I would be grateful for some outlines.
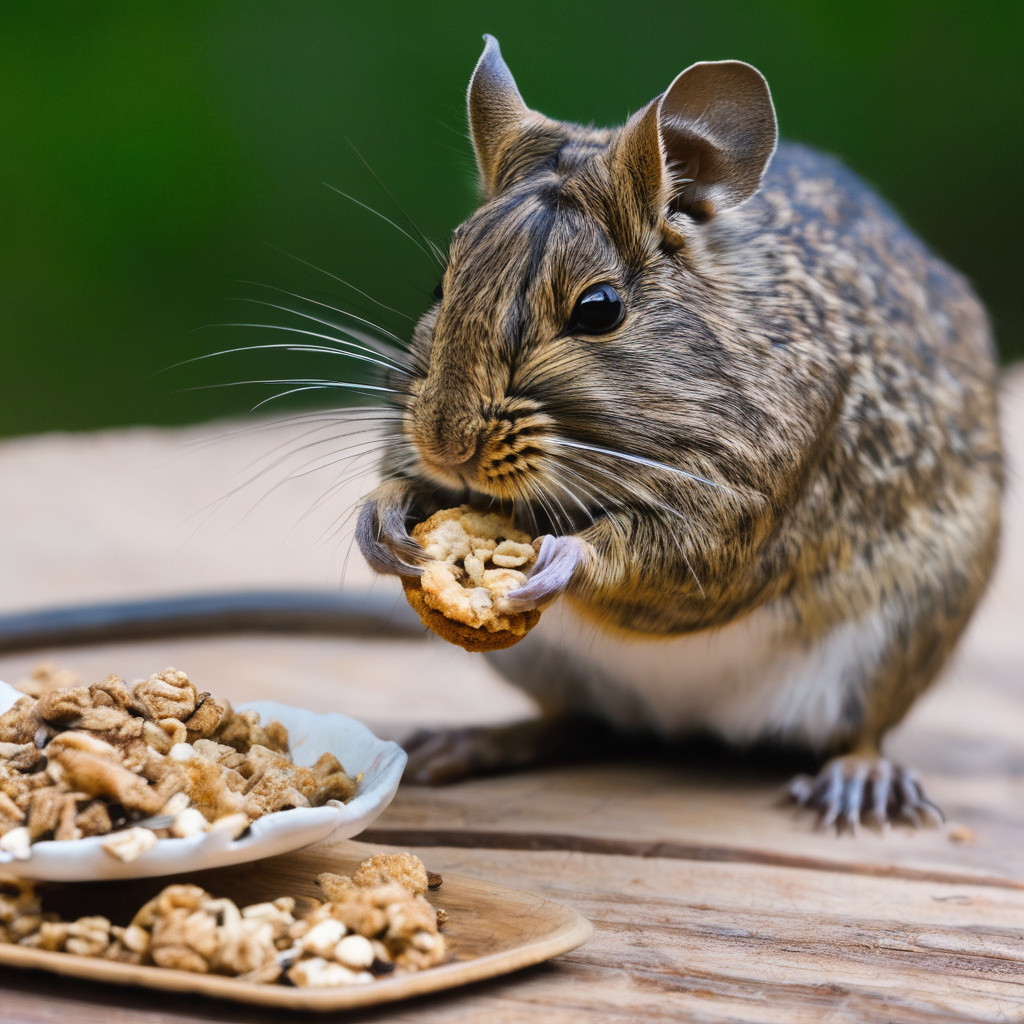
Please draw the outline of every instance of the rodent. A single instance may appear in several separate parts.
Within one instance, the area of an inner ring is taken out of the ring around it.
[[[422,553],[407,531],[430,512],[462,503],[502,507],[525,529],[548,535],[534,574],[515,596],[523,609],[562,595],[520,645],[487,657],[542,704],[546,718],[532,730],[480,730],[427,737],[410,753],[413,771],[426,782],[541,758],[565,723],[591,715],[623,730],[675,735],[705,727],[740,745],[761,741],[803,745],[830,759],[817,779],[797,781],[793,793],[831,823],[936,816],[913,773],[880,757],[881,739],[937,676],[987,585],[997,554],[1003,472],[996,399],[997,365],[986,314],[965,280],[927,250],[867,186],[837,161],[800,146],[778,143],[769,86],[755,68],[737,61],[694,64],[621,129],[598,129],[553,121],[527,108],[494,38],[487,42],[468,89],[468,110],[484,202],[454,233],[437,300],[415,327],[406,370],[390,377],[403,413],[381,462],[383,482],[361,509],[356,540],[376,571],[414,577]]]

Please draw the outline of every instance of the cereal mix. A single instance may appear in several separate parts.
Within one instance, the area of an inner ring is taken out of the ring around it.
[[[403,579],[407,599],[429,628],[451,642],[472,650],[492,650],[510,646],[519,640],[539,621],[540,611],[515,611],[505,596],[525,584],[528,570],[537,559],[537,543],[500,514],[479,512],[467,505],[440,511],[413,529],[412,536],[424,549],[428,558],[421,577]]]
[[[227,701],[199,691],[184,672],[169,668],[129,687],[115,675],[88,686],[69,685],[78,680],[44,665],[18,686],[26,693],[0,719],[0,848],[18,858],[28,857],[32,843],[42,840],[71,840],[104,835],[103,849],[125,862],[138,858],[163,837],[186,838],[213,829],[225,829],[237,837],[258,817],[277,811],[351,799],[360,780],[349,776],[335,756],[325,752],[312,767],[297,766],[289,757],[288,732],[278,720],[263,724],[255,711],[235,711]]]
[[[450,954],[440,928],[448,916],[424,899],[429,877],[420,859],[410,854],[380,854],[364,862],[352,877],[324,872],[316,880],[326,900],[298,900],[290,895],[240,908],[230,899],[216,897],[195,884],[169,885],[136,912],[127,926],[117,926],[104,916],[82,917],[72,922],[43,911],[36,884],[28,880],[0,878],[0,942],[142,965],[229,976],[255,983],[281,982],[301,987],[334,987],[366,983],[395,971],[418,971],[446,961]],[[431,888],[441,884],[436,875]]]

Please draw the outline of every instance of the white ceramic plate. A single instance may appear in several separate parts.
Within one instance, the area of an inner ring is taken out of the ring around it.
[[[356,794],[346,805],[333,800],[318,808],[297,808],[268,814],[254,821],[245,836],[233,841],[228,833],[213,831],[185,839],[159,839],[155,848],[126,864],[101,848],[104,837],[92,837],[71,841],[44,841],[32,844],[29,859],[17,860],[9,853],[0,850],[0,872],[36,879],[68,881],[147,877],[202,870],[266,858],[310,845],[331,836],[338,840],[355,837],[380,815],[394,797],[406,762],[406,753],[394,742],[380,740],[362,723],[337,713],[321,714],[268,700],[239,705],[239,710],[256,710],[264,723],[276,718],[288,729],[292,759],[299,765],[313,765],[322,752],[333,753],[351,776],[364,773]],[[0,714],[9,709],[23,694],[0,681]]]

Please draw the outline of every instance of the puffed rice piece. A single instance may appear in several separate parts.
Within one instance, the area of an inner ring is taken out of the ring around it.
[[[301,948],[304,953],[309,953],[315,956],[326,957],[332,956],[335,948],[346,933],[346,926],[338,920],[329,918],[314,925],[301,939]]]
[[[200,810],[190,807],[178,813],[170,827],[171,834],[177,838],[189,838],[208,831],[211,826]]]
[[[250,825],[250,820],[246,814],[241,812],[227,815],[218,819],[211,823],[209,831],[224,831],[229,833],[233,840],[238,838]]]
[[[0,837],[0,850],[12,854],[16,860],[28,860],[31,854],[31,836],[28,827],[22,826],[10,830]]]
[[[128,863],[133,861],[156,846],[158,842],[158,838],[154,832],[144,827],[137,826],[125,830],[110,833],[101,844],[103,849],[123,862]]]
[[[187,793],[182,791],[174,794],[160,810],[160,815],[165,815],[176,816],[190,806],[190,799]]]
[[[298,987],[340,987],[373,981],[373,976],[367,972],[355,972],[339,963],[329,961],[321,957],[311,957],[298,960],[287,972],[287,977]]]
[[[360,934],[347,935],[340,940],[335,947],[332,954],[334,960],[353,971],[366,970],[373,964],[375,957],[374,950],[370,940]]]

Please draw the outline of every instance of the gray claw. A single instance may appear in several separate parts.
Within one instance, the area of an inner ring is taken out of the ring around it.
[[[856,834],[862,811],[865,786],[869,772],[867,764],[858,767],[851,776],[845,780],[840,827],[845,827]]]
[[[855,832],[861,823],[868,823],[884,831],[892,821],[903,820],[916,827],[941,824],[944,820],[941,810],[925,795],[916,772],[893,764],[885,758],[851,755],[831,760],[813,780],[806,775],[794,778],[788,788],[788,797],[800,806],[814,810],[818,815],[818,827]]]
[[[526,583],[506,596],[505,601],[511,611],[528,611],[548,603],[567,589],[577,568],[585,556],[587,545],[576,536],[544,536],[539,554]]]
[[[377,500],[372,497],[360,509],[355,532],[356,540],[365,559],[374,571],[382,574],[404,576],[419,576],[423,572],[418,563],[424,558],[423,548],[407,533],[406,523],[409,507],[409,500]]]
[[[789,784],[788,789],[788,795],[791,800],[802,806],[807,804],[814,790],[814,782],[813,777],[801,774],[794,777]]]
[[[883,831],[887,830],[889,826],[888,808],[892,789],[892,768],[891,763],[884,759],[879,759],[872,768],[869,777],[869,781],[871,793],[871,804],[865,815],[870,824]]]
[[[834,764],[828,772],[820,802],[818,824],[820,828],[828,828],[837,820],[842,804],[842,795],[843,779],[839,764]]]

